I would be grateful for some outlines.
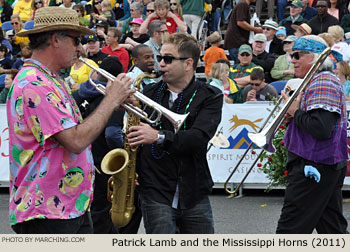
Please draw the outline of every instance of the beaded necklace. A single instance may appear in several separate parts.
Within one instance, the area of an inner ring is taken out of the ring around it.
[[[66,85],[66,88],[62,87],[62,85],[58,80],[54,78],[44,69],[40,66],[34,63],[26,62],[23,65],[23,67],[29,66],[33,67],[37,69],[41,72],[49,79],[55,84],[55,86],[61,90],[63,90],[65,89],[68,94],[69,95],[65,94],[66,98],[71,102],[72,106],[75,106],[75,100],[69,94],[69,87]],[[81,111],[76,111],[78,114],[79,118],[81,117],[80,112]],[[64,81],[63,83],[66,84]]]
[[[153,143],[151,147],[151,149],[152,157],[158,160],[164,157],[165,153],[166,154],[170,155],[171,154],[163,150],[160,155],[156,155],[155,150],[155,144]],[[184,93],[184,92],[187,88],[189,85],[183,89],[182,90],[178,97],[179,101],[177,105],[176,112],[177,113],[178,113],[181,105]],[[184,114],[186,114],[197,92],[197,90],[196,89],[186,106]],[[157,93],[156,102],[159,103],[160,96],[165,86],[165,83],[163,82]],[[186,128],[186,121],[185,121],[183,127],[185,132]],[[160,131],[162,128],[162,127],[160,124],[159,127]]]

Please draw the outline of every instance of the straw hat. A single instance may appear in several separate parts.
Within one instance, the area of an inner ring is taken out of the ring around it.
[[[27,30],[17,33],[16,36],[21,37],[25,37],[31,34],[35,34],[43,32],[54,31],[72,31],[80,33],[81,35],[94,34],[93,31],[85,27],[79,25],[79,19],[75,10],[59,7],[44,7],[38,9],[35,13],[34,24],[34,28],[30,30]]]
[[[310,35],[312,31],[312,29],[308,24],[304,23],[302,23],[302,24],[298,26],[299,25],[294,25],[294,24],[290,26],[295,30],[299,30],[305,34],[306,35]]]

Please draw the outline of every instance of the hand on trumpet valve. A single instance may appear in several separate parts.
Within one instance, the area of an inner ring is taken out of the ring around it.
[[[300,92],[297,97],[290,106],[287,111],[285,117],[285,122],[289,122],[291,118],[293,118],[295,113],[300,107],[301,101],[304,94],[304,92]],[[283,91],[281,91],[281,94],[285,103],[289,100],[289,96]]]
[[[125,73],[121,73],[115,78],[113,82],[112,81],[108,81],[106,88],[106,93],[105,95],[107,99],[111,102],[111,104],[115,106],[115,108],[119,108],[121,104],[130,101],[132,102],[131,95],[137,90],[134,88],[130,88],[130,86],[133,82],[133,79],[125,75]]]
[[[129,141],[130,146],[136,146],[142,144],[151,144],[157,142],[158,138],[158,130],[153,129],[149,124],[143,123],[141,121],[140,125],[136,126],[131,126],[127,135],[128,143]]]

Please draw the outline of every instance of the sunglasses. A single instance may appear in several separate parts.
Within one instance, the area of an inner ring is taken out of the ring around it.
[[[296,53],[292,53],[291,56],[292,60],[294,58],[297,60],[299,60],[301,56],[300,54],[306,54],[309,52],[294,52]]]
[[[168,55],[163,56],[159,55],[156,56],[158,62],[160,63],[163,59],[164,61],[164,63],[167,64],[171,64],[173,60],[185,60],[189,58],[187,57],[176,57]]]
[[[239,55],[243,56],[242,57],[246,56],[246,57],[250,56],[250,54],[245,52]]]
[[[250,82],[251,86],[259,87],[261,85],[261,81],[260,83],[251,83]]]
[[[95,2],[94,5],[102,4],[100,3],[103,1],[98,1],[100,2]]]
[[[42,3],[40,0],[39,2],[35,2],[35,5],[39,4],[43,4]]]
[[[11,22],[11,25],[18,25],[20,23],[18,22]]]
[[[152,14],[155,10],[148,9],[145,11],[150,12],[152,12]]]
[[[170,6],[173,6],[171,5],[175,6],[178,4],[176,3],[170,3]]]
[[[288,41],[284,41],[283,44],[291,44],[293,42]]]
[[[159,33],[163,33],[163,34],[168,32],[168,30],[162,30],[160,31],[156,31]]]
[[[76,47],[80,45],[81,41],[81,38],[80,37],[76,37],[68,34],[65,34],[66,37],[68,37],[72,38],[74,42],[74,46],[76,46]]]

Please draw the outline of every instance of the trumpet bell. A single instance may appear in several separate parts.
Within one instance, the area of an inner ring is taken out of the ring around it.
[[[104,156],[104,157],[101,164],[101,168],[104,173],[109,175],[113,175],[121,172],[127,165],[129,161],[129,155],[127,151],[123,149],[114,149],[110,151]]]

